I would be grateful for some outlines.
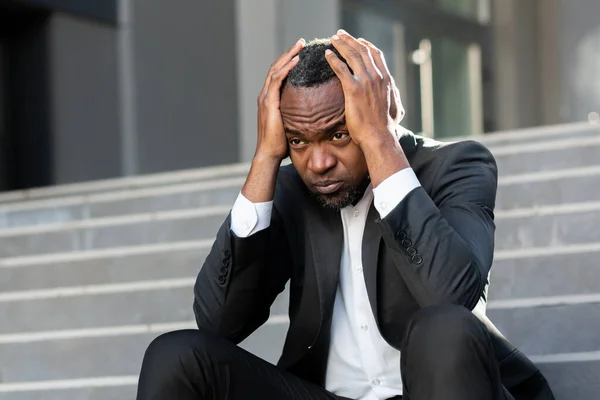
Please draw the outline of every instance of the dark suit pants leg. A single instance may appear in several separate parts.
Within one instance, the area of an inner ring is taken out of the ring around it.
[[[401,369],[404,386],[404,400],[503,400],[508,399],[502,386],[498,364],[495,358],[490,335],[485,326],[467,309],[457,306],[437,306],[421,309],[411,319],[401,349]]]
[[[336,400],[340,398],[311,383],[306,382],[253,355],[227,340],[207,332],[191,330],[168,333],[155,339],[147,349],[142,366],[138,388],[137,400],[201,400],[208,399],[215,400],[272,399],[283,400],[287,399],[300,400]]]

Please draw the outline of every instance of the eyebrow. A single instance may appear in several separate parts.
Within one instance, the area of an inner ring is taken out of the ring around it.
[[[329,134],[333,132],[338,129],[340,128],[338,127],[345,125],[346,123],[345,119],[344,119],[330,127],[317,131],[317,134]],[[302,132],[295,130],[287,128],[284,128],[285,133],[290,135],[305,136]]]

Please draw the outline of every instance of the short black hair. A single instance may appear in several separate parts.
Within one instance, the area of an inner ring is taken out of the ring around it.
[[[304,48],[299,53],[299,59],[298,63],[289,73],[285,81],[283,82],[282,89],[288,84],[299,87],[313,87],[323,84],[337,76],[329,65],[325,56],[325,51],[328,49],[332,51],[347,65],[346,61],[335,48],[331,43],[330,39],[314,39],[305,44]]]

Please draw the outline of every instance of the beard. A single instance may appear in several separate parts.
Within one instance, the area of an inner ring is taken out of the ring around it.
[[[312,192],[312,194],[322,207],[326,209],[338,212],[349,205],[355,205],[362,198],[369,183],[369,182],[367,177],[361,186],[352,186],[348,188],[339,190],[338,192],[326,195]]]
[[[315,193],[313,194],[322,207],[334,211],[339,211],[344,208],[350,205],[355,203],[362,197],[363,193],[361,193],[357,187],[351,187],[344,190],[339,191],[335,193],[326,195]]]

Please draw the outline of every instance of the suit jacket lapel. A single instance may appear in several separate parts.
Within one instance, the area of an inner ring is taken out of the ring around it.
[[[318,288],[321,317],[321,323],[330,317],[328,314],[332,312],[339,275],[341,260],[341,256],[344,244],[343,227],[339,213],[325,210],[316,205],[317,211],[317,217],[309,220],[310,227],[308,229],[317,284]]]
[[[377,281],[379,248],[382,240],[382,235],[375,221],[379,218],[378,212],[373,204],[370,207],[365,225],[362,244],[362,252],[363,272],[369,300],[376,322],[378,319],[377,294]]]

